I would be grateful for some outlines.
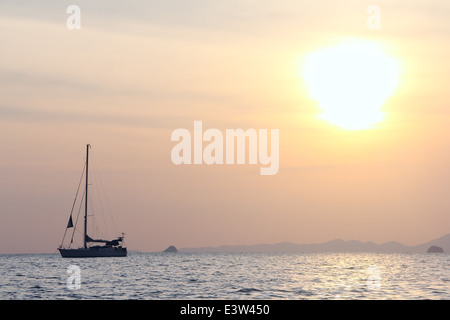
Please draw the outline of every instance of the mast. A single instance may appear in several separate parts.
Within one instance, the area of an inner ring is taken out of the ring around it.
[[[90,146],[91,145],[87,144],[86,153],[86,171],[85,184],[86,182],[85,191],[85,208],[84,227],[84,248],[87,248],[87,244],[86,240],[87,236],[87,220],[88,200],[88,168],[89,154],[89,150]]]

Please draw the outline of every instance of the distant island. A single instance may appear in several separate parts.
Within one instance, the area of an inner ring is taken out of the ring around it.
[[[288,242],[284,242],[273,244],[266,244],[227,246],[211,247],[185,248],[180,248],[178,252],[273,252],[312,253],[335,252],[363,252],[386,253],[426,253],[433,246],[439,247],[444,252],[450,253],[450,233],[441,237],[419,245],[413,246],[409,246],[393,241],[388,242],[381,244],[377,244],[373,242],[363,242],[355,240],[346,241],[338,239],[323,243],[305,244],[297,244]]]
[[[162,252],[167,253],[174,253],[178,252],[178,251],[175,246],[172,245],[170,246]]]
[[[444,253],[444,252],[443,248],[436,246],[431,246],[427,251],[427,253]]]

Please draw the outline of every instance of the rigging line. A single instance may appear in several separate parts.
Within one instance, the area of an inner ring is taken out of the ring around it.
[[[76,235],[80,235],[82,237],[84,233],[79,230],[73,230],[78,234]],[[71,244],[78,244],[79,246],[83,245],[76,242],[73,242],[72,240]]]
[[[90,223],[90,227],[89,227],[91,231],[90,230],[91,237],[94,237],[94,239],[97,235],[96,216],[96,209],[93,203],[92,199],[93,199],[92,193],[92,189],[91,187],[89,196],[91,200],[89,204],[89,210],[90,214],[88,214],[88,217],[92,217],[89,222]],[[92,178],[92,173],[91,176]]]
[[[78,210],[77,217],[75,223],[74,228],[71,239],[70,244],[73,243],[73,239],[74,237],[75,231],[79,231],[76,228],[80,213],[82,208],[82,203],[83,205],[84,201],[85,200],[80,201],[79,209]],[[83,198],[84,200],[84,196],[86,192],[86,190],[84,190],[83,194]]]
[[[110,204],[106,195],[107,193],[99,170],[95,159],[95,157],[93,161],[94,169],[94,174],[96,181],[98,185],[97,189],[100,206],[103,221],[106,228],[106,234],[112,233],[110,235],[111,237],[113,233],[117,233],[119,229],[118,228],[113,215]],[[106,214],[111,224],[111,225],[107,223],[106,218],[107,220]],[[113,230],[109,230],[108,226],[112,227]],[[106,204],[106,209],[104,208]]]
[[[99,233],[104,237],[102,238],[107,238],[109,234],[108,229],[108,225],[105,216],[104,208],[101,194],[100,189],[100,181],[99,174],[97,168],[95,159],[94,158],[93,165],[93,178],[96,183],[98,186],[95,188],[98,201],[99,204],[102,222],[101,224],[105,230],[104,229],[104,233],[101,229]]]
[[[105,188],[102,180],[101,171],[98,166],[96,158],[94,157],[92,162],[93,164],[92,169],[93,167],[93,177],[97,186],[96,188],[96,197],[97,195],[101,215],[97,221],[97,224],[101,218],[102,221],[102,227],[101,232],[105,238],[112,237],[117,230],[118,229],[112,216],[111,211],[106,194]]]
[[[78,195],[83,178],[86,167],[86,163],[85,163],[83,168],[81,176],[76,193],[75,198],[73,202],[72,209],[71,207],[70,217],[71,217],[75,206]],[[61,244],[61,248],[62,247],[67,231],[68,228],[66,227]],[[75,226],[74,227],[75,229]]]

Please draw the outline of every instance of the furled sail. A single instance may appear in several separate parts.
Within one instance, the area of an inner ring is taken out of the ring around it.
[[[113,240],[94,239],[87,235],[86,236],[86,242],[95,243],[104,243],[107,245],[113,246],[117,246],[121,243],[118,243],[123,241],[123,237],[118,237],[117,239]]]

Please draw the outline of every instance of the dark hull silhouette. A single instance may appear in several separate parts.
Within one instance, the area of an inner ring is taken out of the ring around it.
[[[127,257],[127,249],[122,247],[118,248],[110,247],[92,247],[90,248],[68,249],[61,249],[63,248],[58,249],[60,253],[63,258],[76,258],[105,257]]]

